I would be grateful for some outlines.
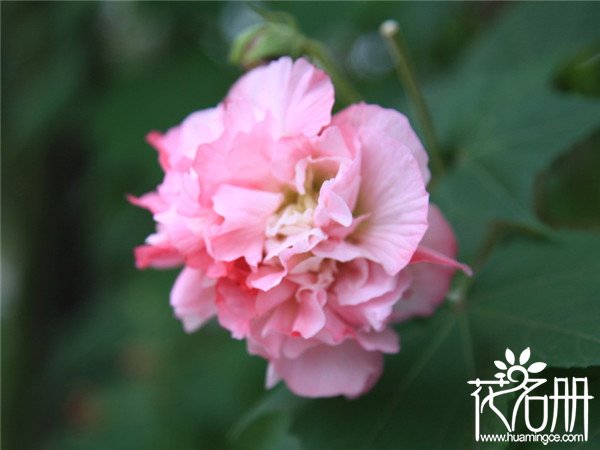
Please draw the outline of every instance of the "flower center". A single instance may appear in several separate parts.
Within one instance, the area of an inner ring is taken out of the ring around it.
[[[310,230],[313,226],[313,217],[317,202],[320,189],[326,177],[311,168],[307,168],[304,189],[305,193],[300,193],[289,188],[284,191],[284,200],[276,213],[270,217],[267,223],[266,234],[267,237],[286,237]]]
[[[314,211],[317,205],[315,197],[312,193],[308,193],[301,195],[293,191],[289,191],[286,195],[281,207],[274,215],[270,217],[267,223],[266,234],[267,237],[288,236],[294,235],[308,230],[312,228]]]

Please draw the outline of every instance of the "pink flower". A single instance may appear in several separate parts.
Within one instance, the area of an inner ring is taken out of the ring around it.
[[[193,331],[216,314],[218,321],[238,339],[246,339],[249,352],[268,359],[267,386],[271,386],[281,379],[298,395],[313,397],[343,395],[355,398],[370,389],[381,375],[384,354],[399,351],[398,337],[391,326],[394,322],[431,314],[444,298],[455,269],[469,270],[454,260],[457,249],[454,234],[438,209],[430,204],[426,187],[429,177],[426,152],[403,114],[366,103],[354,105],[331,117],[334,93],[329,77],[303,59],[283,58],[245,74],[216,108],[196,112],[165,134],[151,132],[147,139],[158,151],[165,178],[156,191],[130,201],[151,211],[158,228],[135,253],[138,268],[184,266],[171,292],[171,305],[187,331]]]

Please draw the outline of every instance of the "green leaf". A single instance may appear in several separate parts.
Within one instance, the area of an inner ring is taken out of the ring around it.
[[[461,257],[469,261],[494,220],[516,221],[535,227],[538,221],[534,214],[534,178],[562,152],[600,127],[600,102],[566,94],[553,88],[553,72],[569,54],[598,36],[594,18],[600,18],[599,5],[557,5],[524,4],[511,9],[475,48],[453,75],[442,83],[429,89],[428,96],[441,142],[454,151],[454,167],[436,188],[433,197],[455,227],[462,248]]]
[[[484,70],[489,73],[508,72],[533,65],[544,68],[548,71],[558,69],[558,64],[572,57],[573,53],[588,46],[590,42],[598,41],[600,36],[598,32],[598,21],[600,17],[600,4],[591,2],[582,4],[570,3],[555,3],[545,4],[532,2],[515,5],[507,10],[494,27],[487,32],[486,37],[475,46],[459,70],[463,73]]]
[[[555,226],[565,226],[600,229],[600,208],[593,205],[600,205],[600,184],[597,177],[600,172],[600,128],[591,137],[573,147],[567,154],[561,156],[546,170],[542,173],[536,184],[536,205],[539,215],[545,222]]]
[[[433,195],[433,199],[447,216],[456,230],[462,250],[462,257],[469,261],[494,220],[510,220],[536,226],[538,221],[534,213],[534,182],[537,174],[573,143],[585,137],[600,125],[600,102],[568,96],[552,90],[549,79],[545,78],[543,70],[531,69],[496,75],[479,73],[465,79],[454,79],[442,88],[441,92],[432,97],[432,107],[439,119],[444,143],[456,150],[455,165],[445,178],[441,179]]]
[[[496,251],[478,277],[469,295],[467,309],[472,331],[483,349],[500,350],[504,347],[520,350],[531,346],[532,360],[545,362],[554,367],[586,367],[600,363],[600,329],[597,325],[600,309],[598,298],[600,283],[597,275],[600,271],[600,236],[594,234],[569,232],[561,235],[552,241],[542,243],[521,238]]]
[[[281,415],[276,413],[272,413],[261,416],[250,424],[233,443],[232,449],[249,450],[277,450],[281,449],[298,450],[302,448],[298,439],[287,432],[291,422],[291,417],[288,415]]]

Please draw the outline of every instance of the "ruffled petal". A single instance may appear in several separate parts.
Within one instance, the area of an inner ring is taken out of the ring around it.
[[[359,330],[368,330],[383,331],[393,317],[394,306],[410,286],[412,279],[410,275],[404,271],[394,276],[390,276],[377,264],[369,263],[366,269],[369,277],[359,284],[352,283],[352,272],[341,269],[338,282],[335,287],[336,296],[334,301],[331,305],[339,316]],[[344,266],[356,266],[357,262],[365,260],[357,260]],[[364,278],[364,275],[358,274],[356,279]]]
[[[184,260],[177,250],[167,244],[162,245],[143,245],[135,248],[134,253],[137,269],[144,269],[150,267],[161,269],[177,267],[183,264]]]
[[[193,167],[198,176],[200,191],[200,199],[203,204],[208,204],[210,199],[223,183],[251,189],[258,189],[272,191],[280,191],[280,183],[271,175],[270,170],[271,159],[275,148],[275,140],[269,132],[267,123],[262,122],[257,124],[247,132],[233,132],[229,130],[216,140],[198,147]]]
[[[331,220],[344,227],[349,227],[353,221],[353,211],[356,205],[357,200],[361,183],[361,166],[360,159],[358,158],[347,164],[342,164],[335,178],[327,180],[322,184],[319,194],[318,204],[314,214],[315,226],[324,227],[328,225]]]
[[[208,240],[208,250],[216,260],[231,261],[244,257],[249,265],[256,266],[262,258],[266,225],[266,221],[278,208],[283,198],[281,194],[243,188],[227,185],[221,185],[216,194],[212,197],[215,212],[224,218],[223,223],[215,229]]]
[[[333,84],[327,75],[302,58],[295,61],[288,57],[283,57],[265,66],[254,69],[241,78],[231,89],[226,100],[236,105],[236,114],[246,121],[249,114],[256,123],[263,121],[267,115],[273,118],[271,132],[275,138],[303,134],[307,136],[315,135],[330,122],[334,96]]]
[[[195,157],[196,151],[199,145],[215,141],[224,132],[223,109],[220,105],[216,107],[195,112],[186,117],[180,125],[172,128],[164,134],[154,131],[147,135],[147,141],[158,150],[161,165],[165,171],[174,168],[180,170],[187,169]]]
[[[241,287],[237,284],[227,279],[223,278],[217,281],[216,288],[216,298],[217,316],[220,324],[231,332],[233,337],[237,339],[241,339],[246,338],[250,330],[251,320],[256,316],[255,307],[255,294],[249,290]]]
[[[364,259],[357,259],[349,263],[345,264],[340,267],[335,288],[339,304],[343,306],[357,305],[378,297],[393,290],[396,284],[396,280],[394,276],[390,276],[380,265],[372,263]]]
[[[208,320],[214,316],[216,312],[215,301],[215,281],[206,277],[202,271],[186,267],[180,273],[171,291],[170,303],[174,310],[176,317],[182,321],[184,328],[188,332],[192,332],[199,328]]]
[[[427,228],[428,195],[417,162],[410,152],[402,145],[380,132],[363,130],[359,136],[362,152],[361,175],[362,179],[356,208],[354,212],[355,216],[367,215],[365,219],[347,239],[330,239],[317,246],[314,252],[317,256],[334,258],[340,261],[347,261],[359,257],[363,257],[382,265],[390,275],[394,275],[408,264]]]
[[[427,184],[430,178],[430,172],[428,166],[428,156],[421,142],[411,126],[407,118],[402,114],[395,110],[383,108],[377,105],[371,105],[362,103],[348,107],[334,116],[332,120],[332,125],[337,126],[348,127],[360,130],[362,129],[377,130],[382,132],[397,142],[406,146],[410,151],[417,163],[425,184]]]
[[[293,336],[297,334],[306,339],[310,338],[317,334],[325,325],[325,316],[323,308],[325,293],[322,291],[303,291],[298,294],[298,308],[296,318],[293,325],[292,332]]]
[[[364,248],[366,257],[382,264],[388,273],[394,274],[407,265],[427,229],[428,196],[415,159],[408,153],[397,147],[384,136],[377,133],[370,133],[363,137],[363,150],[362,183],[358,201],[360,212],[370,214],[369,218],[352,236],[357,245]]]

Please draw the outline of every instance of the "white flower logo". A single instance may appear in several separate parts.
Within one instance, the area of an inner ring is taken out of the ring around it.
[[[508,347],[505,352],[506,363],[500,360],[495,360],[494,363],[497,368],[501,370],[501,372],[496,373],[495,376],[499,381],[499,385],[502,386],[510,382],[506,380],[507,374],[511,374],[516,371],[523,373],[528,372],[532,374],[539,373],[547,367],[546,363],[538,362],[533,363],[525,369],[525,364],[529,361],[531,354],[530,348],[529,347],[522,351],[519,357],[519,363],[515,365],[515,355]]]

